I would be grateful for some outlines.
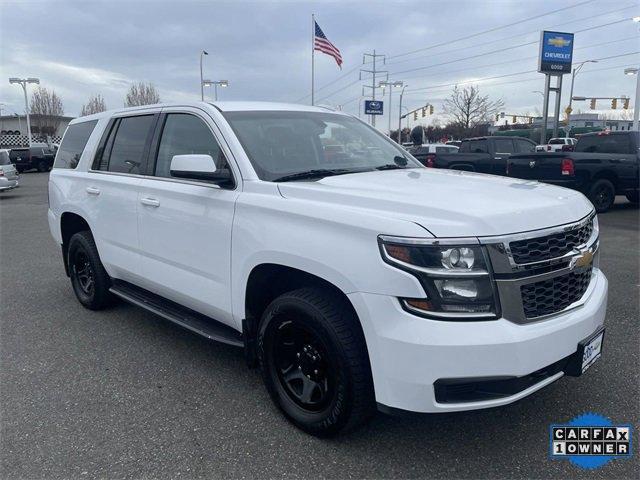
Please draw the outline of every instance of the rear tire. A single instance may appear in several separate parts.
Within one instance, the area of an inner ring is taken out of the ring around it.
[[[39,172],[47,172],[49,169],[47,163],[44,161],[40,161],[37,166],[38,173]]]
[[[608,211],[615,201],[615,188],[612,182],[606,179],[599,179],[594,182],[590,188],[588,197],[598,213],[602,213]]]
[[[628,201],[636,205],[638,205],[640,198],[640,192],[638,191],[636,191],[632,193],[626,194],[626,199],[627,197]]]
[[[375,400],[371,371],[364,336],[357,318],[345,299],[331,291],[319,288],[303,288],[280,295],[267,308],[263,314],[258,333],[258,355],[263,379],[273,401],[290,421],[303,430],[313,435],[326,437],[354,429],[368,421],[375,412]]]
[[[113,297],[109,291],[111,280],[100,260],[94,240],[89,231],[82,231],[73,235],[69,241],[68,254],[68,260],[69,272],[74,293],[81,304],[86,308],[93,310],[99,310],[107,307],[112,303]]]

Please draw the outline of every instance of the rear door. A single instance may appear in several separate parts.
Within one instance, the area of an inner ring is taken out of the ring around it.
[[[137,213],[139,184],[146,171],[149,146],[158,115],[153,113],[137,113],[112,119],[104,134],[95,156],[92,168],[86,178],[83,194],[86,200],[84,205],[91,219],[95,238],[103,263],[112,276],[135,283],[140,280],[140,261]]]
[[[234,179],[229,163],[230,153],[212,119],[204,112],[196,108],[173,107],[164,109],[156,132],[149,175],[142,180],[137,204],[139,223],[143,287],[224,323],[234,326],[231,311],[230,273],[231,253],[231,236],[235,202],[239,194],[237,184],[223,186],[202,180],[171,177],[170,164],[174,155],[189,154],[211,154],[219,171],[228,169]]]
[[[494,140],[494,152],[491,173],[498,175],[506,175],[506,161],[508,157],[516,151],[515,148],[513,139],[508,137],[500,138],[495,137]]]

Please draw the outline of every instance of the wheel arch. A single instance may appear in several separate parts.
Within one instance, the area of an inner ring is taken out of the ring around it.
[[[62,248],[64,265],[67,276],[69,276],[68,254],[67,256],[69,241],[74,234],[83,231],[87,231],[91,232],[91,229],[87,221],[80,215],[76,213],[68,211],[64,211],[60,217],[60,227],[62,242]]]

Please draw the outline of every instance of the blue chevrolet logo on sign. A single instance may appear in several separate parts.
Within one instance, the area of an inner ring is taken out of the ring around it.
[[[538,71],[542,73],[553,74],[562,74],[571,72],[572,58],[574,38],[575,34],[549,31],[544,31],[541,33]]]
[[[383,115],[383,102],[374,100],[365,100],[365,114],[370,115]]]

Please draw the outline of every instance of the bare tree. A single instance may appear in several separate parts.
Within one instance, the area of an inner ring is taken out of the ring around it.
[[[444,102],[444,110],[451,118],[453,123],[465,130],[475,127],[482,123],[490,121],[500,109],[504,107],[504,102],[500,99],[491,101],[488,95],[484,96],[480,94],[478,86],[470,86],[460,89],[456,86],[450,96]]]
[[[43,87],[39,87],[32,93],[30,105],[31,121],[35,132],[44,135],[53,135],[56,131],[61,122],[61,117],[64,113],[64,107],[61,99],[54,91],[50,91]]]
[[[86,105],[82,105],[81,116],[85,116],[106,111],[107,109],[106,104],[103,97],[99,94],[90,96],[90,97]]]
[[[128,107],[146,105],[160,103],[160,98],[159,94],[155,88],[151,83],[147,84],[143,82],[139,82],[138,84],[133,84],[126,95],[125,100],[125,106]]]

